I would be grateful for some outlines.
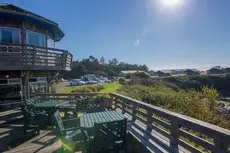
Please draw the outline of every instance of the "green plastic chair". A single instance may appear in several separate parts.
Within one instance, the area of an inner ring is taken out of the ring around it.
[[[26,133],[28,129],[29,125],[36,125],[36,134],[40,134],[40,128],[47,123],[48,119],[48,116],[46,112],[42,111],[37,111],[36,108],[33,103],[27,103],[22,105],[21,104],[22,115],[23,113],[24,125],[24,132]]]
[[[95,123],[95,128],[93,134],[91,134],[86,130],[84,131],[85,139],[86,146],[87,152],[94,153],[114,151],[118,152],[118,151],[122,149],[123,150],[126,152],[126,132],[127,120],[125,119],[120,121],[116,121],[105,123]]]
[[[57,134],[59,137],[62,143],[62,147],[67,151],[70,152],[74,152],[79,149],[83,149],[81,144],[82,140],[81,130],[79,124],[79,119],[77,118],[70,119],[64,120],[63,121],[58,110],[54,113],[54,115],[57,125],[57,130],[58,130]]]

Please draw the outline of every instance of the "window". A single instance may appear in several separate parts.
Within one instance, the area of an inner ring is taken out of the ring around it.
[[[20,38],[19,29],[10,28],[4,27],[0,27],[0,42],[5,43],[20,43]]]
[[[53,39],[49,38],[47,41],[47,47],[54,48],[55,48],[55,43]]]
[[[19,78],[16,78],[12,79],[8,79],[8,84],[21,84],[21,79]]]
[[[41,46],[45,47],[45,43],[46,45],[45,40],[45,35],[40,33],[29,31],[27,29],[27,43],[31,45]]]

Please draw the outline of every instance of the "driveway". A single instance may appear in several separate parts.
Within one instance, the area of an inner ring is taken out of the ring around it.
[[[58,93],[59,93],[61,89],[67,86],[68,86],[68,82],[66,81],[62,82],[59,82],[56,86],[55,92]]]

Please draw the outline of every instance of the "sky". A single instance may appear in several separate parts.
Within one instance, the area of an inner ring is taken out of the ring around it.
[[[204,69],[209,67],[218,65],[226,67],[230,65],[230,0],[67,0],[2,0],[1,3],[10,3],[18,6],[50,19],[58,23],[66,35],[61,41],[56,44],[56,48],[67,49],[74,55],[74,60],[80,60],[92,55],[98,58],[103,57],[108,60],[114,57],[121,61],[133,64],[145,64],[151,69],[155,70],[164,69],[193,68]],[[168,2],[173,1],[173,3]]]

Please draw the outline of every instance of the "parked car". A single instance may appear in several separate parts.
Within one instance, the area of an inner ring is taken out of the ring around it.
[[[89,83],[87,84],[97,84],[98,82],[99,81],[90,80],[86,81]]]
[[[100,79],[103,80],[105,82],[110,83],[112,81],[108,79],[109,78],[104,77]]]
[[[78,85],[85,85],[87,83],[79,79],[73,79],[69,81],[69,85],[71,86]]]
[[[105,81],[101,79],[97,78],[94,80],[97,81],[98,84],[103,84]]]
[[[107,78],[113,82],[114,81],[118,81],[119,79],[120,78],[114,76],[112,77]]]
[[[66,81],[66,80],[62,78],[61,77],[60,82],[62,82]]]

